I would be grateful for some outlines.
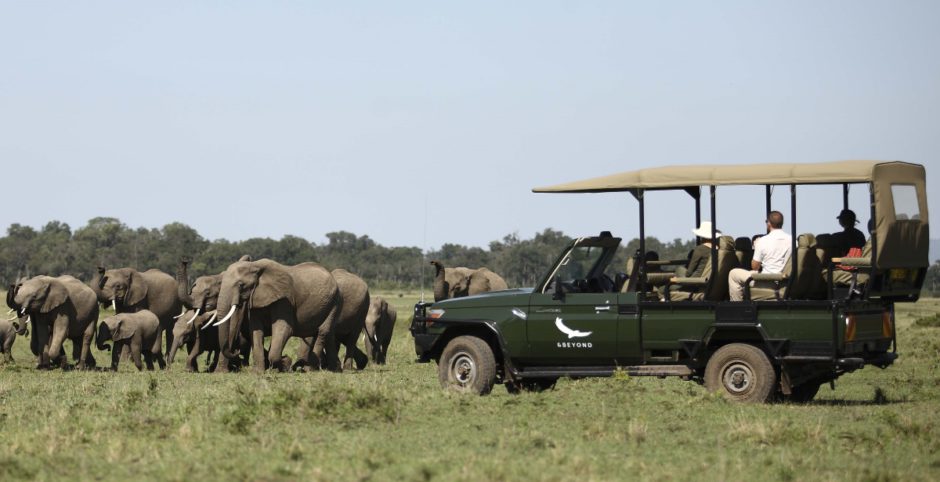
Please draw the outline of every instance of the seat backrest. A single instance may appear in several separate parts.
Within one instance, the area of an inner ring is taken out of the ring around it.
[[[798,236],[796,258],[799,267],[796,278],[788,286],[786,292],[786,298],[793,299],[805,299],[818,298],[821,294],[822,271],[817,251],[816,240],[813,234],[806,233]],[[788,276],[792,274],[792,263],[788,261],[785,271]]]
[[[753,246],[750,238],[746,237],[739,237],[734,240],[734,245],[735,255],[738,261],[739,267],[750,269],[751,263],[753,256]]]
[[[710,278],[712,272],[710,259],[706,266],[705,275],[708,280],[705,291],[705,299],[712,301],[720,301],[727,300],[729,296],[728,276],[732,269],[739,267],[738,259],[736,256],[734,239],[729,236],[722,236],[718,238],[717,261],[718,265],[717,274],[717,278],[713,279]]]

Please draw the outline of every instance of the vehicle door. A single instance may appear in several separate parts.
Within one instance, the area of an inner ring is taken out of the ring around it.
[[[613,291],[613,281],[603,273],[620,242],[620,238],[604,237],[579,239],[561,258],[546,281],[530,295],[527,323],[527,342],[526,358],[541,365],[612,365],[617,356],[618,340],[618,293]]]

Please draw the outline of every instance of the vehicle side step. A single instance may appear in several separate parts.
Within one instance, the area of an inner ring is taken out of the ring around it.
[[[607,377],[612,376],[618,367],[600,366],[602,367],[531,367],[522,369],[519,374],[522,378],[554,378],[567,376],[574,377]],[[692,369],[684,365],[643,365],[641,366],[633,366],[619,367],[630,376],[653,376],[662,377],[673,376],[688,377],[694,374]]]

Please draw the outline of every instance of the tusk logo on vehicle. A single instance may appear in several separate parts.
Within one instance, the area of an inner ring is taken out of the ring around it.
[[[572,329],[564,325],[561,317],[556,317],[555,325],[560,331],[568,336],[568,339],[586,337],[592,334],[592,332],[584,332],[577,330]]]

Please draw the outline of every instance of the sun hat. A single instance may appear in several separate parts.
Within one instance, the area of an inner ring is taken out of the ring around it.
[[[702,238],[711,238],[712,234],[712,223],[709,221],[702,221],[700,226],[696,229],[693,229],[692,232],[695,236]],[[715,236],[722,236],[721,232],[716,230]]]

